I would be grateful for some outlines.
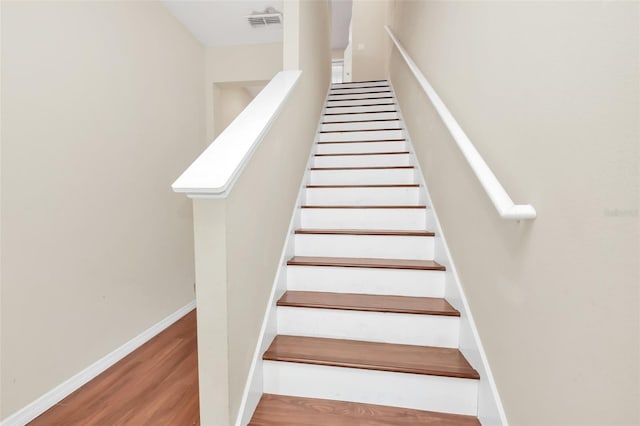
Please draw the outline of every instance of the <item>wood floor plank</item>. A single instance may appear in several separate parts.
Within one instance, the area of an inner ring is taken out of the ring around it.
[[[445,271],[445,267],[432,260],[389,259],[367,258],[324,257],[300,256],[293,256],[287,263],[288,265],[299,266],[317,266],[350,267],[363,267],[370,268],[393,269],[433,270]]]
[[[251,420],[248,426],[395,426],[480,426],[480,422],[472,416],[467,416],[369,404],[269,394],[263,394]]]
[[[307,234],[330,235],[365,235],[388,236],[419,236],[430,237],[435,236],[435,233],[431,231],[409,230],[379,230],[357,229],[319,229],[306,228],[302,229],[296,229],[294,234]]]
[[[444,299],[439,298],[365,294],[318,292],[312,291],[295,291],[289,290],[277,301],[277,306],[347,310],[374,312],[418,314],[427,315],[460,316],[459,312]]]
[[[373,342],[339,339],[281,335],[277,335],[263,356],[264,360],[288,362],[394,372],[474,379],[480,379],[477,371],[473,369],[458,349]]]
[[[197,365],[196,314],[194,310],[107,370],[31,422],[29,426],[45,426],[58,425],[62,426],[147,425],[199,425],[198,380]]]

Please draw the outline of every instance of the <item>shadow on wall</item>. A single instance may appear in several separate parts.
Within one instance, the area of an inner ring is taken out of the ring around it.
[[[213,83],[213,117],[214,139],[244,110],[260,91],[264,88],[268,81],[242,81],[244,82],[222,83]]]

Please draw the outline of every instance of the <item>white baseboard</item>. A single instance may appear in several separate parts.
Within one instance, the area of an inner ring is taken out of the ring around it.
[[[46,393],[0,422],[0,426],[23,426],[37,417],[66,397],[97,376],[154,337],[191,311],[196,307],[196,300],[193,301],[163,319],[124,344]]]

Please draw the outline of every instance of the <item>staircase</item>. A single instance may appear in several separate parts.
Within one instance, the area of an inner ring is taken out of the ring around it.
[[[445,300],[444,267],[434,261],[434,233],[426,229],[430,212],[424,202],[425,194],[411,158],[409,143],[405,138],[392,91],[386,81],[333,84],[327,102],[304,200],[300,208],[300,228],[295,231],[295,256],[287,261],[287,290],[277,303],[277,335],[263,356],[263,395],[249,424],[253,426],[286,425],[477,425],[478,374],[458,349],[460,322],[460,313]]]

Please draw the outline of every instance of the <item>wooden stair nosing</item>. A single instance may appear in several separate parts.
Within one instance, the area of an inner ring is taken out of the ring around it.
[[[319,133],[323,134],[336,133],[343,133],[364,132],[386,131],[400,131],[403,129],[399,128],[382,128],[378,129],[377,128],[373,129],[357,129],[335,130],[328,130],[320,131]]]
[[[387,91],[392,92],[391,87],[387,85],[383,85],[377,86],[373,86],[350,87],[334,88],[330,88],[330,95],[351,94],[370,93],[368,92],[345,92],[347,91],[365,89],[389,89],[380,91],[383,93]],[[371,93],[379,93],[375,91],[371,91]],[[340,91],[342,92],[335,92]]]
[[[364,87],[339,88],[331,88],[329,95],[352,94],[358,94],[381,93],[392,93],[390,86],[366,86]],[[354,90],[367,89],[386,89],[388,90],[370,91],[350,93],[330,93],[336,90]]]
[[[358,156],[381,155],[405,155],[410,154],[410,151],[395,151],[391,152],[369,152],[347,153],[340,153],[318,154],[314,154],[315,157],[320,157],[343,156]]]
[[[248,426],[282,426],[286,425],[323,426],[480,426],[480,422],[472,416],[453,414],[352,402],[311,398],[283,395],[263,394],[256,408]]]
[[[380,91],[369,91],[363,92],[341,93],[331,93],[331,90],[329,93],[328,97],[335,96],[355,95],[376,94],[381,94],[392,93],[392,91],[390,90],[382,90]],[[338,90],[350,90],[355,89],[353,88],[345,88],[341,89]],[[356,89],[360,89],[361,88],[354,88]],[[335,89],[330,89],[333,90],[337,90]],[[383,87],[385,86],[380,86]]]
[[[327,98],[327,102],[334,102],[351,101],[355,101],[381,99],[393,99],[393,96],[374,96],[376,97],[355,98],[332,99]]]
[[[320,189],[341,188],[339,189],[346,188],[394,188],[399,187],[403,188],[414,187],[419,187],[419,184],[349,184],[343,185],[339,184],[335,184],[319,185],[312,184],[310,185],[306,185],[306,188]]]
[[[382,79],[380,80],[372,80],[356,81],[346,82],[336,83],[332,83],[331,86],[339,85],[354,84],[371,83],[388,82],[388,80],[386,79]]]
[[[384,95],[386,96],[375,96],[364,98],[355,98],[335,99],[327,99],[327,102],[332,102],[353,101],[362,101],[374,99],[393,99],[393,96],[388,96]],[[358,93],[348,93],[352,95],[356,95]],[[391,93],[390,90],[389,93]],[[328,96],[331,97],[331,95]]]
[[[277,306],[318,309],[340,310],[408,314],[460,317],[460,313],[443,298],[399,296],[349,293],[338,293],[307,291],[288,291],[277,301]]]
[[[388,92],[392,92],[391,87],[387,85],[383,85],[377,86],[373,86],[350,87],[334,88],[330,88],[330,95],[350,94],[371,93],[379,93],[375,91],[361,92],[348,92],[346,91],[365,89],[389,89],[380,91],[380,93]]]
[[[325,108],[341,108],[360,107],[378,106],[391,105],[395,105],[395,102],[385,102],[387,103],[367,104],[346,105],[326,105]],[[336,102],[340,102],[338,101],[333,101]],[[354,99],[357,100],[359,99]]]
[[[326,171],[347,170],[372,170],[395,169],[414,169],[414,166],[356,166],[352,167],[313,167],[309,169],[312,171]]]
[[[299,228],[294,231],[295,234],[327,235],[350,235],[373,236],[407,236],[430,237],[435,236],[435,233],[431,231],[421,230],[397,230],[375,229],[326,229],[304,228]]]
[[[313,256],[294,256],[287,261],[287,265],[294,266],[311,266],[334,267],[350,267],[363,268],[386,269],[403,269],[416,270],[439,271],[446,271],[445,267],[434,261],[428,260],[392,259],[364,258],[325,257]]]
[[[426,205],[301,205],[300,208],[305,209],[426,209]]]
[[[396,113],[399,111],[395,110],[387,110],[385,111],[379,111],[359,112],[352,112],[332,113],[325,113],[323,114],[324,116],[329,115],[350,115],[365,114],[386,113]]]
[[[458,349],[400,344],[395,344],[350,340],[281,335],[277,335],[263,356],[263,360],[360,369],[447,377],[479,380],[479,374],[471,366]]]
[[[361,140],[356,140],[334,141],[318,141],[317,144],[332,144],[355,143],[362,143],[385,142],[406,142],[406,138],[400,138],[398,139],[383,139]]]
[[[390,119],[378,119],[360,120],[338,121],[330,122],[332,121],[326,122],[325,122],[320,123],[324,125],[327,124],[345,124],[360,123],[379,122],[400,121],[400,119],[398,118],[392,118]]]

